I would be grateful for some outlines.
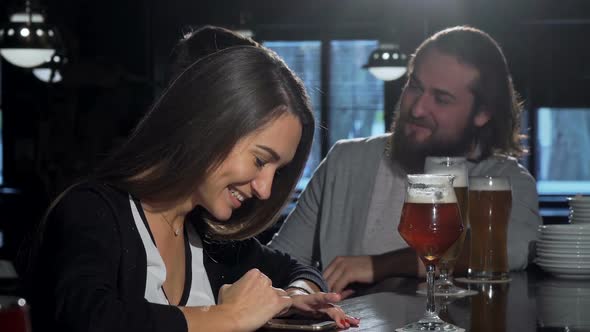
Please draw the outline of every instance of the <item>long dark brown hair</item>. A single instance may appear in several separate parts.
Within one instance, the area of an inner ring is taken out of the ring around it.
[[[234,212],[228,221],[219,222],[208,216],[208,234],[216,238],[227,239],[244,239],[257,234],[272,224],[292,192],[304,168],[312,143],[314,128],[314,121],[309,100],[302,83],[277,55],[263,47],[237,46],[217,51],[198,60],[178,76],[151,109],[141,120],[129,139],[98,167],[92,178],[126,191],[139,198],[159,202],[172,202],[192,194],[198,185],[221,164],[239,140],[268,124],[287,112],[296,116],[302,124],[302,136],[292,162],[285,166],[273,181],[271,197],[267,201],[252,200]]]
[[[198,59],[227,48],[238,46],[247,46],[262,47],[259,43],[248,37],[242,35],[233,31],[219,26],[206,25],[194,30],[189,29],[177,43],[173,49],[170,56],[170,67],[167,74],[169,82],[176,78]]]
[[[520,118],[522,111],[522,106],[514,87],[505,56],[497,42],[486,33],[476,28],[465,26],[459,26],[446,29],[438,32],[427,39],[418,47],[408,66],[408,78],[420,62],[424,54],[433,49],[445,54],[457,57],[460,62],[474,67],[479,73],[478,79],[472,87],[474,96],[474,111],[476,112],[484,107],[491,115],[490,121],[480,129],[475,132],[476,140],[475,144],[479,144],[481,151],[480,159],[484,159],[495,153],[499,153],[519,157],[526,152],[521,141],[523,137],[520,133]]]

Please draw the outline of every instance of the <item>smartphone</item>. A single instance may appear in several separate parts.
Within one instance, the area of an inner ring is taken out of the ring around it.
[[[264,328],[271,329],[291,330],[300,331],[323,331],[332,330],[337,328],[336,322],[332,321],[314,320],[290,319],[272,319],[264,325]]]

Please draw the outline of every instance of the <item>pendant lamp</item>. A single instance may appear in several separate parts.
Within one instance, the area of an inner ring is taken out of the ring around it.
[[[30,1],[27,0],[25,6],[25,12],[11,15],[10,22],[0,27],[0,55],[10,63],[16,66],[26,68],[32,68],[40,65],[50,60],[54,54],[57,42],[57,38],[56,29],[44,22],[44,18],[41,14],[32,12]]]
[[[407,56],[399,50],[399,46],[395,44],[381,43],[379,47],[370,54],[367,63],[362,67],[367,69],[378,79],[386,81],[390,81],[398,79],[404,75],[406,71],[407,61]]]

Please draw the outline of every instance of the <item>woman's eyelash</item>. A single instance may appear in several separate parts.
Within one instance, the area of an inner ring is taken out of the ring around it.
[[[258,157],[255,157],[255,165],[259,168],[261,168],[265,166],[267,162],[264,160]]]

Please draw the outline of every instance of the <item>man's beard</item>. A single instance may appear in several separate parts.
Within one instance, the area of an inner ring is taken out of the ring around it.
[[[393,163],[397,162],[407,174],[415,174],[424,172],[424,163],[427,156],[466,156],[472,149],[476,141],[476,134],[477,128],[473,123],[474,114],[470,115],[466,128],[465,127],[459,138],[453,141],[441,141],[430,137],[428,141],[423,143],[418,144],[407,137],[404,133],[404,125],[408,123],[415,123],[420,124],[420,121],[411,118],[407,115],[400,115],[400,108],[398,103],[393,124],[393,131],[391,139],[391,159]]]

